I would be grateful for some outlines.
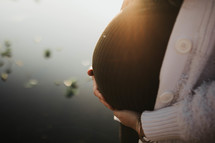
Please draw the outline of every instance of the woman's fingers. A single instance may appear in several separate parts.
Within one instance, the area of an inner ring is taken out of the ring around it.
[[[105,106],[111,110],[113,110],[113,108],[107,103],[102,95],[99,91],[97,87],[97,86],[94,76],[92,76],[93,82],[93,91],[95,96],[99,98],[100,102],[105,105]]]
[[[114,111],[114,115],[119,118],[120,121],[125,125],[134,129],[137,129],[138,118],[138,114],[137,113],[132,111],[124,110],[118,111],[120,110],[115,110],[107,103],[102,95],[99,91],[97,85],[93,72],[92,68],[90,68],[87,73],[88,75],[92,77],[93,83],[93,91],[95,96],[99,98],[100,102],[109,109],[113,111]]]
[[[105,100],[101,100],[99,101],[109,109],[113,111],[114,110]]]
[[[99,98],[100,102],[105,105],[108,109],[113,110],[113,109],[105,100],[101,93],[99,92],[96,81],[95,80],[94,74],[92,68],[90,68],[87,72],[88,75],[92,77],[93,83],[93,91],[95,96]]]
[[[93,89],[94,95],[98,97],[100,100],[104,100],[103,96],[102,95],[99,91],[97,87],[97,84],[95,80],[94,76],[92,76],[93,84]]]
[[[108,109],[113,110],[113,109],[105,100],[101,93],[99,92],[96,81],[95,82],[95,78],[96,77],[92,76],[93,84],[93,91],[95,96],[99,98],[100,102],[105,105]]]
[[[94,95],[100,99],[100,100],[104,100],[104,98],[100,92],[96,89],[95,91],[94,89]]]
[[[93,71],[91,67],[87,72],[87,73],[89,76],[93,76],[93,74],[94,76]]]
[[[121,122],[123,124],[126,126],[127,126],[137,131],[138,131],[139,127],[139,118],[140,114],[136,112],[128,110],[114,110],[114,114]]]
[[[103,96],[102,95],[99,91],[97,87],[97,84],[95,80],[95,78],[92,74],[93,85],[93,89],[94,95],[98,97],[100,100],[104,100]],[[90,71],[89,69],[88,74],[91,73],[91,69]]]

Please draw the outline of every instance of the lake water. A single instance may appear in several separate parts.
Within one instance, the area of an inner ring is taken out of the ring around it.
[[[16,143],[94,143],[115,143],[119,142],[118,135],[118,128],[119,124],[113,120],[112,112],[105,108],[93,94],[91,79],[87,76],[86,72],[90,65],[94,48],[99,37],[106,26],[109,22],[119,11],[122,1],[120,0],[58,0],[0,0],[0,72],[1,76],[0,85],[0,124],[1,136],[5,138],[6,143],[12,141]]]

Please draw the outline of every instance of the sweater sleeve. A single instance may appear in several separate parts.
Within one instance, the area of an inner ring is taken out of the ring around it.
[[[215,80],[210,82],[204,83],[194,91],[192,95],[188,95],[184,100],[177,103],[171,106],[156,110],[151,112],[147,111],[143,112],[141,116],[141,120],[143,129],[146,136],[148,139],[156,141],[178,139],[187,141],[192,142],[213,142],[215,139]]]

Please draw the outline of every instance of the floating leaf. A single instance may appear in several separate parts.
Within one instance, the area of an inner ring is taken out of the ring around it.
[[[23,66],[23,62],[21,61],[17,61],[19,60],[15,61],[16,65],[20,67]]]
[[[77,81],[73,81],[72,85],[70,86],[73,88],[78,88]]]
[[[27,88],[32,88],[32,87],[37,85],[39,83],[38,80],[34,79],[30,79],[27,83],[24,84],[24,87]]]
[[[66,87],[66,92],[65,96],[68,98],[70,98],[78,93],[78,88],[77,81],[75,80],[64,80],[64,84]]]
[[[7,40],[6,39],[5,43],[4,43],[7,48],[9,48],[11,46],[11,42]]]
[[[1,76],[2,81],[6,81],[8,78],[8,74],[6,73],[2,73]]]
[[[66,91],[66,95],[64,95],[68,98],[70,98],[75,95],[78,94],[78,89],[77,88],[67,87]]]
[[[77,88],[78,86],[77,85],[77,81],[75,80],[64,80],[64,82],[63,82],[66,87],[68,87]]]
[[[12,57],[11,50],[8,46],[5,51],[1,53],[2,57],[11,57],[11,55]]]
[[[37,85],[39,82],[35,79],[30,79],[29,81],[29,85],[30,84],[33,86]]]
[[[45,58],[49,58],[51,55],[51,51],[47,49],[47,50],[44,51],[44,54]]]
[[[5,72],[8,74],[10,74],[12,72],[11,68],[8,68],[8,70],[7,68]]]
[[[64,84],[66,87],[70,87],[71,86],[73,81],[71,80],[64,80]]]
[[[0,66],[1,68],[4,64],[3,60],[0,59]]]

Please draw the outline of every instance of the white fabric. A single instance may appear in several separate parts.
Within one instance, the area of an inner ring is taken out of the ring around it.
[[[161,142],[185,142],[183,140],[190,142],[214,142],[215,134],[215,89],[215,65],[215,0],[185,0],[181,8],[171,35],[161,70],[160,77],[160,84],[155,107],[156,111],[148,112],[143,112],[141,119],[144,132],[149,139]],[[175,44],[179,39],[186,39],[191,41],[192,45],[191,51],[187,53],[182,53],[176,51]],[[174,97],[173,100],[167,103],[162,102],[160,97],[163,93],[168,91],[174,93]],[[203,82],[204,80],[209,82]],[[196,87],[198,87],[196,91]]]
[[[185,64],[191,64],[187,61],[189,61],[188,56],[192,57],[193,53],[194,55],[197,50],[206,50],[201,53],[205,54],[204,61],[200,61],[198,60],[203,60],[196,56],[196,58],[199,62],[195,64],[200,64],[203,66],[197,66],[192,70],[194,71],[189,71],[189,76],[193,76],[192,81],[190,81],[189,89],[193,86],[200,73],[196,68],[197,67],[202,68],[206,61],[212,47],[208,44],[213,44],[213,40],[208,37],[215,37],[211,35],[214,28],[215,13],[214,8],[214,0],[185,0],[182,6],[178,16],[170,38],[165,56],[161,70],[160,77],[160,84],[157,98],[155,108],[155,110],[168,105],[161,103],[159,98],[162,93],[166,91],[174,91],[177,95],[181,85],[183,81],[181,80],[186,80],[188,75],[188,71],[191,68]],[[192,44],[192,49],[190,53],[185,54],[181,54],[176,51],[175,46],[176,42],[181,39],[187,39],[191,40]]]

